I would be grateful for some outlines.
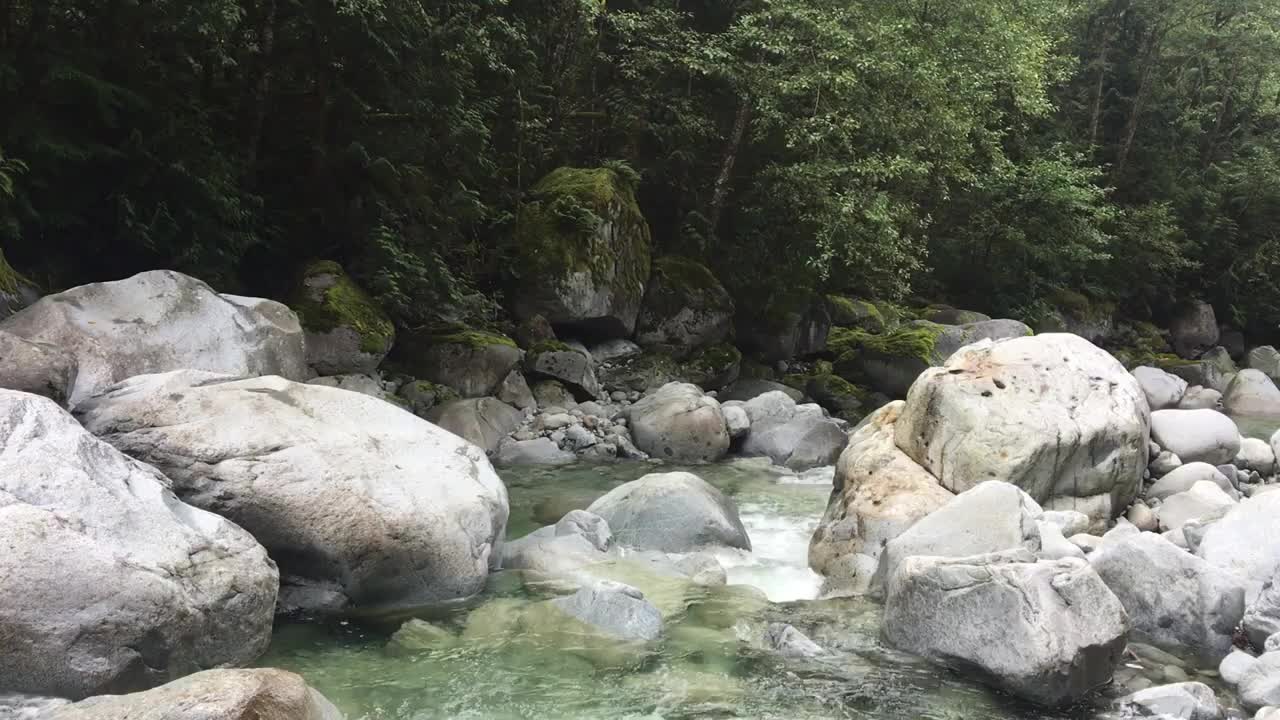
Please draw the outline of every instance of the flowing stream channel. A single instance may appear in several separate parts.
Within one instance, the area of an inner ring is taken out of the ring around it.
[[[664,611],[667,630],[660,650],[637,668],[602,669],[565,646],[514,630],[503,618],[536,600],[511,573],[496,573],[477,602],[428,618],[449,634],[421,649],[407,649],[389,639],[399,624],[301,624],[280,626],[263,664],[297,671],[355,720],[683,718],[942,720],[1060,720],[1095,717],[1095,708],[1079,707],[1055,715],[1027,706],[883,646],[879,639],[879,607],[861,599],[817,600],[821,580],[806,566],[807,544],[830,494],[831,468],[796,476],[754,461],[736,461],[690,469],[735,499],[753,544],[753,553],[720,554],[730,586],[690,595],[686,584],[644,587],[650,599]],[[670,471],[641,462],[609,465],[503,469],[511,503],[510,537],[519,537],[589,502],[616,486],[652,471]],[[759,647],[764,626],[777,621],[790,622],[836,655],[831,660],[786,661]]]

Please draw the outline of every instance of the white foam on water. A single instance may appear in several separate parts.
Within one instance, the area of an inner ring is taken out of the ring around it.
[[[807,566],[807,558],[809,541],[818,523],[818,518],[783,516],[759,505],[747,504],[740,507],[740,517],[752,542],[753,552],[726,550],[716,552],[716,557],[725,568],[729,584],[745,584],[758,587],[773,603],[818,598],[822,582],[821,577]]]

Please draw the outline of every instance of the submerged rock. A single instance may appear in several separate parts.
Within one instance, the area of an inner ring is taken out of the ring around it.
[[[508,513],[507,492],[481,450],[450,433],[377,399],[325,387],[289,382],[277,377],[239,379],[208,373],[187,371],[133,378],[83,405],[81,418],[87,428],[120,449],[167,472],[180,498],[230,519],[255,535],[282,568],[282,610],[329,612],[348,608],[385,609],[455,600],[476,594],[499,559]]]
[[[169,490],[169,479],[88,434],[72,417],[47,398],[0,390],[0,571],[0,683],[6,690],[78,698],[105,692],[125,692],[149,688],[206,666],[250,664],[267,648],[278,585],[278,572],[261,545],[232,522],[179,501]]]
[[[68,400],[72,406],[120,381],[140,374],[192,369],[243,376],[276,375],[297,381],[308,377],[302,328],[296,316],[285,305],[267,300],[219,294],[199,280],[171,271],[150,271],[120,281],[89,284],[46,297],[0,323],[0,329],[31,341],[53,345],[74,358],[78,370]]]
[[[716,488],[695,475],[685,472],[650,474],[614,489],[593,503],[587,510],[605,519],[619,543],[630,547],[667,552],[687,552],[701,548],[723,546],[751,550],[751,543],[734,503]]]
[[[95,697],[53,709],[41,720],[343,720],[344,715],[322,695],[294,673],[272,668],[234,670],[218,669],[199,672],[146,692]]]
[[[1124,648],[1127,629],[1125,609],[1086,562],[1075,559],[1038,562],[1024,550],[966,558],[910,557],[902,562],[889,579],[882,632],[890,644],[994,685],[1020,697],[1051,707],[1072,702],[1110,680]]]

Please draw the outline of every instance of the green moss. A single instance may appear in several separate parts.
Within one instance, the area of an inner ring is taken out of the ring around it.
[[[431,396],[435,398],[434,404],[439,405],[461,399],[461,395],[454,389],[445,385],[423,380],[416,380],[411,383],[409,388],[401,390],[401,394],[410,399],[417,397]]]
[[[502,345],[510,347],[517,347],[515,341],[505,335],[477,330],[464,330],[444,335],[438,335],[430,337],[430,343],[436,345],[463,345],[473,349],[479,349],[494,345]]]
[[[859,402],[865,402],[869,395],[869,391],[848,381],[844,378],[831,373],[826,373],[812,376],[807,384],[805,389],[809,394],[818,399],[825,397],[847,397],[855,399]]]
[[[804,393],[811,376],[806,374],[792,373],[781,376],[780,382],[783,384],[798,390]]]
[[[677,256],[666,256],[653,261],[652,272],[645,298],[645,306],[665,315],[672,315],[686,308],[702,311],[732,313],[734,309],[732,298],[711,271],[705,266],[693,260]]]
[[[834,294],[825,296],[831,313],[833,323],[837,325],[860,328],[872,332],[882,332],[890,325],[885,315],[877,305],[869,301],[851,298]]]
[[[304,272],[302,285],[290,305],[297,314],[304,328],[313,332],[325,333],[340,327],[350,328],[359,334],[361,351],[373,354],[385,353],[391,348],[395,334],[394,325],[380,306],[351,279],[338,263],[330,261],[319,261],[309,264]],[[332,275],[335,281],[332,286],[323,290],[308,289],[306,280],[325,274]]]
[[[931,363],[937,339],[943,330],[941,326],[931,323],[923,323],[881,334],[873,334],[860,329],[839,327],[833,328],[828,337],[828,349],[837,356],[837,364],[848,355],[855,356],[864,352],[872,352],[883,356],[919,359],[926,363]]]
[[[588,271],[601,278],[614,278],[618,287],[641,287],[648,279],[650,271],[650,231],[631,188],[619,174],[610,168],[585,169],[563,167],[553,171],[533,187],[530,201],[522,205],[517,215],[514,250],[522,266],[517,271],[531,282],[554,282],[572,272]],[[612,233],[599,233],[601,223],[610,223]]]
[[[30,286],[32,283],[11,267],[4,255],[2,250],[0,250],[0,292],[10,295],[15,295],[20,293],[24,286]]]
[[[535,355],[552,352],[571,352],[572,348],[563,342],[556,340],[545,340],[537,343],[532,347],[528,351],[530,355]]]
[[[731,344],[721,343],[704,349],[689,360],[689,364],[694,368],[710,372],[717,372],[741,362],[742,358],[741,352]]]

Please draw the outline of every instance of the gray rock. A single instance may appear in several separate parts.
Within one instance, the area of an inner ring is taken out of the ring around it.
[[[624,339],[612,339],[590,347],[590,353],[597,363],[607,363],[617,361],[626,360],[640,355],[643,351],[641,347],[632,341]]]
[[[559,520],[554,527],[554,532],[557,537],[563,536],[576,535],[583,537],[597,549],[603,552],[609,550],[613,543],[613,536],[610,528],[604,518],[585,510],[572,510]]]
[[[496,398],[506,404],[521,410],[537,410],[538,404],[525,377],[519,370],[515,369],[510,372],[497,387]]]
[[[750,418],[744,408],[740,405],[732,405],[722,404],[722,413],[731,439],[738,439],[747,435],[751,427],[751,423]]]
[[[282,304],[262,299],[217,294],[205,283],[172,271],[151,271],[120,281],[86,285],[46,297],[0,323],[0,329],[31,341],[53,345],[74,358],[78,371],[68,399],[73,406],[119,381],[138,375],[182,369],[204,370],[241,376],[276,375],[300,381],[309,377],[302,330],[296,315]]]
[[[674,462],[710,462],[723,457],[729,449],[730,437],[718,400],[705,395],[697,386],[681,383],[670,383],[626,409],[626,417],[632,430],[632,439],[639,449],[651,456]]]
[[[1234,631],[1244,612],[1245,584],[1241,579],[1180,549],[1163,537],[1152,533],[1139,533],[1114,542],[1107,542],[1090,557],[1090,563],[1127,610],[1136,637],[1157,647],[1176,652],[1194,651],[1205,664],[1216,664],[1231,651]]]
[[[923,319],[942,325],[960,325],[991,321],[991,317],[983,313],[970,310],[964,310],[945,305],[934,305],[926,309],[921,315]]]
[[[597,445],[600,441],[598,437],[581,425],[571,425],[565,430],[567,448],[575,452],[582,452]]]
[[[1153,532],[1158,529],[1158,516],[1148,505],[1138,500],[1130,507],[1125,516],[1127,520],[1140,530],[1144,531]]]
[[[447,335],[402,335],[397,357],[410,357],[407,371],[430,381],[451,387],[464,398],[472,398],[497,395],[501,386],[519,365],[523,354],[511,339],[503,335],[478,331],[468,331]]]
[[[739,324],[737,336],[745,349],[753,350],[762,360],[771,363],[807,356],[824,351],[832,324],[830,313],[823,298],[800,296],[793,291],[787,291],[781,299],[771,298],[764,308],[739,315],[745,322]]]
[[[1260,656],[1255,663],[1248,668],[1240,679],[1237,690],[1241,702],[1245,709],[1252,711],[1268,706],[1280,706],[1280,652],[1268,652]]]
[[[1153,477],[1160,478],[1174,471],[1183,466],[1182,460],[1175,454],[1166,450],[1162,450],[1149,464],[1148,469]]]
[[[40,342],[34,342],[0,329],[0,388],[31,393],[47,397],[62,405],[66,404],[76,379],[77,369],[75,357],[55,346]]]
[[[1203,481],[1194,484],[1189,490],[1172,495],[1163,502],[1157,511],[1162,531],[1177,531],[1190,522],[1207,523],[1222,517],[1237,503],[1221,487],[1213,482]]]
[[[610,636],[623,641],[637,640],[650,641],[658,639],[662,633],[662,618],[656,607],[644,600],[643,594],[631,587],[603,584],[594,588],[584,588],[573,595],[549,601],[564,613]]]
[[[1233,648],[1227,656],[1222,659],[1218,666],[1218,671],[1223,681],[1232,686],[1238,685],[1244,674],[1252,664],[1256,661],[1256,657],[1239,649]]]
[[[600,516],[607,522],[619,544],[634,548],[667,552],[688,552],[705,547],[725,546],[751,550],[751,543],[732,500],[697,476],[686,472],[650,474],[619,486],[591,504],[587,511]]]
[[[1086,558],[1084,550],[1067,540],[1059,526],[1052,522],[1047,522],[1042,520],[1038,524],[1040,535],[1041,548],[1036,557],[1043,559],[1055,560],[1071,557],[1082,559]]]
[[[294,673],[272,668],[256,669],[214,669],[196,673],[148,691],[122,695],[103,695],[53,709],[41,720],[343,720],[343,714],[322,695]]]
[[[1230,383],[1225,392],[1223,402],[1227,411],[1234,414],[1247,415],[1280,415],[1280,390],[1270,378],[1259,370],[1247,369],[1239,372]]]
[[[1177,408],[1185,410],[1203,409],[1220,410],[1224,409],[1221,392],[1211,388],[1207,388],[1197,385],[1188,388]]]
[[[1268,639],[1280,632],[1280,566],[1258,596],[1248,607],[1243,617],[1242,628],[1253,647],[1261,649],[1265,647]]]
[[[1012,549],[1024,549],[1035,554],[1041,549],[1039,521],[1043,518],[1043,511],[1030,496],[1015,486],[1000,481],[988,481],[952,498],[946,504],[921,519],[886,544],[880,558],[879,578],[886,581],[893,576],[898,566],[908,558],[916,556],[961,557],[987,554]]]
[[[86,428],[128,454],[157,466],[172,479],[175,492],[187,502],[226,517],[255,535],[282,568],[282,609],[310,610],[318,587],[343,606],[375,610],[450,601],[471,596],[482,589],[490,567],[498,564],[508,513],[506,489],[479,448],[411,414],[364,395],[270,377],[242,379],[208,373],[185,371],[134,378],[83,404],[80,417]]]
[[[741,379],[720,392],[718,397],[722,402],[734,400],[746,402],[767,393],[780,392],[789,397],[795,402],[799,402],[804,395],[801,391],[786,385],[768,380],[756,379]]]
[[[1188,386],[1185,380],[1157,368],[1141,366],[1134,369],[1132,373],[1141,385],[1151,410],[1158,410],[1177,407],[1186,393]]]
[[[500,444],[525,420],[522,412],[492,397],[458,400],[435,407],[428,413],[427,418],[431,423],[477,446],[490,456],[496,454]]]
[[[1203,462],[1194,462],[1178,466],[1163,475],[1144,492],[1147,499],[1163,500],[1175,494],[1187,491],[1198,482],[1211,482],[1225,491],[1231,491],[1233,487],[1228,478],[1215,467]]]
[[[249,534],[227,520],[179,501],[169,490],[169,481],[152,468],[129,458],[94,437],[50,399],[2,389],[0,399],[0,537],[0,628],[0,677],[5,690],[78,699],[99,693],[146,689],[202,667],[251,663],[265,650],[270,639],[279,575],[263,549]]]
[[[1191,359],[1200,357],[1205,351],[1217,345],[1220,335],[1220,331],[1213,307],[1207,303],[1199,301],[1191,301],[1183,304],[1179,309],[1170,326],[1170,336],[1175,352],[1182,357]]]
[[[1116,707],[1130,716],[1139,717],[1154,717],[1163,720],[1223,720],[1223,712],[1212,689],[1200,682],[1180,682],[1173,684],[1148,688],[1119,699],[1115,703]]]
[[[1233,461],[1236,467],[1246,470],[1254,471],[1263,476],[1272,475],[1276,470],[1276,454],[1271,444],[1264,440],[1256,438],[1242,438],[1240,450]]]
[[[543,349],[533,348],[525,360],[525,371],[531,376],[559,381],[579,400],[593,399],[601,395],[601,388],[595,374],[594,365],[588,356],[571,349]],[[543,404],[540,398],[538,403]]]
[[[1028,551],[1019,551],[965,558],[913,557],[904,560],[889,579],[883,626],[884,637],[891,645],[952,668],[1026,699],[1048,706],[1064,705],[1082,697],[1095,688],[1110,681],[1125,645],[1127,625],[1123,607],[1086,562],[1074,559],[1036,562]]]
[[[770,623],[766,629],[765,634],[765,644],[784,658],[810,659],[824,656],[829,654],[826,650],[791,625],[783,623]]]
[[[361,374],[344,374],[318,377],[309,380],[308,384],[330,387],[358,393],[390,402],[396,402],[389,399],[393,396],[385,390],[381,382],[373,377]]]
[[[680,357],[687,355],[698,349],[725,341],[732,331],[735,308],[732,298],[714,275],[703,265],[687,258],[668,256],[654,261],[637,322],[635,340],[641,346],[658,349]]]
[[[565,408],[574,406],[576,402],[572,394],[560,382],[552,380],[542,380],[534,383],[531,388],[533,395],[538,406],[544,410],[553,407]]]
[[[1249,351],[1245,360],[1245,367],[1261,371],[1275,382],[1280,381],[1280,353],[1272,346],[1260,346]]]
[[[795,417],[785,422],[771,422],[752,420],[750,429],[740,451],[747,456],[765,456],[770,458],[773,464],[800,471],[834,464],[848,443],[848,435],[836,421],[818,416],[807,415]]]
[[[1196,410],[1161,410],[1151,414],[1151,436],[1162,448],[1175,454],[1185,463],[1204,462],[1215,466],[1231,462],[1239,451],[1241,437],[1235,423],[1228,417],[1212,410],[1200,409]]]
[[[1100,525],[1121,513],[1136,497],[1147,462],[1148,418],[1146,398],[1136,379],[1106,352],[1075,335],[1052,334],[973,344],[953,355],[943,367],[928,369],[912,387],[896,429],[896,445],[953,492],[962,492],[986,480],[1002,480],[1022,488],[1038,502],[1051,509],[1078,509]]]
[[[1212,564],[1239,574],[1251,583],[1250,601],[1260,590],[1264,583],[1272,578],[1275,568],[1280,566],[1280,544],[1274,540],[1280,536],[1280,493],[1265,493],[1247,499],[1230,509],[1222,519],[1210,525],[1195,553]]]
[[[1086,532],[1092,524],[1090,518],[1083,513],[1071,510],[1052,510],[1044,512],[1043,521],[1055,525],[1064,537]]]
[[[504,440],[499,446],[496,458],[496,463],[503,466],[536,465],[564,465],[573,463],[576,459],[573,453],[561,450],[555,442],[547,438],[536,438],[528,440]]]
[[[1224,373],[1220,364],[1210,359],[1201,359],[1168,366],[1168,372],[1185,380],[1189,386],[1208,388],[1221,393],[1226,390],[1232,376]]]

